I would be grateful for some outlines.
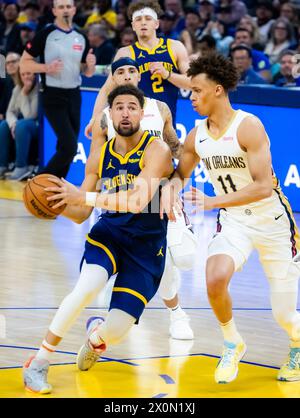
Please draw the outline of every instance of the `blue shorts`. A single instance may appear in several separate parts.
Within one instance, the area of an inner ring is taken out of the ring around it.
[[[119,229],[108,224],[104,221],[100,219],[88,235],[85,245],[85,251],[83,255],[82,262],[85,260],[87,264],[96,264],[102,266],[107,270],[109,277],[118,273],[113,290],[111,301],[109,309],[119,309],[128,313],[138,320],[142,313],[147,303],[153,298],[159,287],[165,264],[166,246],[166,234],[161,234],[160,236],[148,238],[146,236],[138,237],[128,234],[120,233]]]

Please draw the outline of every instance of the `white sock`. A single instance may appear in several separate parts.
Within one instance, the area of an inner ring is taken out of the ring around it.
[[[42,359],[50,361],[50,359],[52,355],[55,351],[57,347],[50,344],[45,340],[43,340],[42,344],[36,356],[36,359]]]
[[[224,324],[220,323],[221,328],[223,335],[225,341],[235,343],[233,344],[237,344],[244,340],[238,332],[233,318],[231,320]]]

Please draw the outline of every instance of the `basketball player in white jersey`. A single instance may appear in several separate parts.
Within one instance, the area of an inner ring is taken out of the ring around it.
[[[171,222],[168,226],[168,249],[165,269],[159,290],[159,294],[170,312],[170,325],[169,330],[171,338],[183,340],[190,340],[194,337],[193,332],[189,324],[189,318],[179,305],[178,292],[180,284],[180,275],[178,269],[184,270],[188,270],[192,269],[195,259],[197,244],[196,239],[188,224],[187,226],[184,216],[177,218],[177,222]],[[163,102],[147,97],[145,99],[144,116],[141,122],[141,127],[156,136],[161,137],[169,146],[171,150],[173,158],[179,158],[182,147],[172,123],[172,115],[167,105]],[[137,87],[141,77],[138,70],[138,66],[136,62],[130,58],[125,57],[115,61],[112,65],[112,74],[115,85],[133,84]],[[109,114],[109,106],[98,117],[92,131],[92,142],[90,155],[96,152],[100,154],[100,150],[102,146],[107,140],[111,140],[115,135],[115,130]],[[114,280],[110,280],[105,291],[109,297],[111,294],[111,288]],[[102,292],[100,296],[100,300],[106,299]]]
[[[170,183],[163,189],[161,210],[167,212],[170,219],[175,219],[171,210],[177,200],[178,193],[200,160],[203,160],[210,175],[216,195],[210,198],[194,188],[185,194],[185,198],[193,203],[199,209],[208,210],[219,208],[217,230],[209,246],[206,270],[207,291],[210,303],[219,322],[224,338],[224,349],[215,373],[215,378],[218,383],[228,383],[236,378],[238,371],[238,364],[246,352],[246,345],[235,324],[232,313],[232,303],[228,288],[232,275],[240,270],[254,248],[258,250],[261,262],[270,285],[272,313],[278,323],[287,333],[290,339],[290,352],[287,360],[278,373],[278,379],[282,381],[300,381],[300,314],[296,311],[298,290],[299,266],[299,235],[288,201],[283,195],[272,168],[269,139],[260,120],[253,115],[240,110],[236,111],[231,107],[228,96],[228,91],[235,88],[238,78],[236,71],[230,61],[222,56],[215,54],[192,62],[188,71],[192,85],[192,105],[198,113],[208,117],[189,133],[176,171]]]

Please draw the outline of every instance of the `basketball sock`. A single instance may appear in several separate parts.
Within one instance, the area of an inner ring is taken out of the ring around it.
[[[45,340],[43,340],[42,344],[36,356],[36,359],[42,359],[50,361],[52,354],[55,352],[56,348],[57,347],[50,344]]]
[[[231,320],[224,324],[220,323],[221,330],[223,334],[224,340],[228,342],[233,342],[231,343],[237,344],[243,341],[243,339],[237,330],[233,317]]]

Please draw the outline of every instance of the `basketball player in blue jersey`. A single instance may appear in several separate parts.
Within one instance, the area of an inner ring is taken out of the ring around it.
[[[190,319],[188,315],[184,312],[179,303],[178,292],[180,285],[180,274],[178,270],[191,270],[193,267],[197,249],[197,240],[191,229],[191,225],[187,224],[185,217],[178,217],[177,222],[170,222],[168,225],[168,232],[167,237],[168,247],[165,268],[158,294],[159,293],[170,313],[170,323],[169,332],[171,337],[175,339],[186,340],[192,340],[194,335],[189,323]],[[182,147],[172,123],[172,116],[167,104],[158,100],[145,97],[144,116],[141,122],[142,129],[148,131],[152,134],[161,137],[169,146],[173,157],[178,159],[181,153]],[[95,152],[100,154],[101,147],[115,136],[115,132],[112,121],[109,114],[109,107],[106,107],[93,126],[92,134],[91,155]],[[112,65],[112,75],[114,82],[118,85],[125,85],[130,84],[138,86],[141,76],[138,70],[138,66],[136,62],[130,58],[125,57],[115,61]],[[111,279],[99,297],[100,302],[99,305],[103,306],[109,298],[111,294],[110,287],[114,285]]]
[[[81,224],[88,217],[95,206],[103,210],[101,217],[88,234],[81,266],[80,277],[73,291],[64,299],[51,324],[48,332],[36,356],[28,360],[24,366],[23,373],[25,387],[31,391],[43,394],[51,392],[51,385],[46,381],[50,359],[58,344],[84,308],[94,299],[112,275],[118,273],[113,292],[109,312],[105,321],[101,318],[87,324],[88,334],[86,343],[81,347],[77,359],[77,365],[80,370],[88,370],[99,358],[106,348],[121,341],[141,316],[147,303],[152,299],[158,289],[165,265],[167,218],[161,220],[159,213],[159,187],[163,178],[168,178],[173,171],[171,154],[168,146],[160,139],[141,129],[140,122],[143,116],[144,94],[134,86],[119,86],[108,97],[116,137],[102,147],[101,154],[95,153],[92,157],[81,190],[64,180],[52,179],[54,186],[45,190],[57,193],[47,200],[58,200],[55,206],[67,203],[63,215]],[[99,179],[101,183],[101,193],[96,192]]]
[[[188,67],[189,60],[187,51],[184,45],[179,41],[169,39],[157,38],[156,31],[159,26],[159,16],[162,10],[156,0],[140,0],[129,5],[128,15],[132,22],[132,26],[137,36],[138,42],[131,46],[120,48],[115,56],[115,60],[124,57],[131,57],[138,63],[141,79],[139,86],[148,97],[155,98],[168,104],[172,114],[174,124],[176,120],[176,106],[179,88],[190,89],[190,81],[186,74]],[[114,86],[111,74],[101,89],[97,97],[92,118],[85,129],[85,134],[88,138],[97,115],[101,113],[106,105],[107,95]]]
[[[232,276],[236,271],[240,271],[253,249],[258,249],[261,263],[270,285],[272,313],[277,322],[287,333],[290,339],[289,357],[278,373],[278,381],[300,381],[300,315],[297,311],[298,281],[300,273],[300,248],[299,235],[289,203],[281,191],[278,180],[275,176],[272,168],[269,139],[260,120],[252,114],[239,110],[235,111],[229,102],[228,91],[236,87],[238,76],[232,62],[220,55],[214,54],[192,62],[187,74],[191,76],[192,92],[191,99],[194,108],[198,113],[208,117],[189,133],[176,172],[169,185],[163,189],[161,210],[169,214],[171,220],[174,216],[171,210],[176,204],[179,192],[201,158],[210,174],[216,195],[210,198],[194,188],[185,194],[186,199],[194,204],[199,210],[209,210],[219,208],[217,230],[209,246],[206,270],[207,291],[210,303],[219,322],[224,338],[224,349],[215,373],[215,380],[219,383],[228,383],[235,379],[238,373],[238,365],[246,351],[246,345],[235,324],[232,313],[232,303],[228,288]]]

